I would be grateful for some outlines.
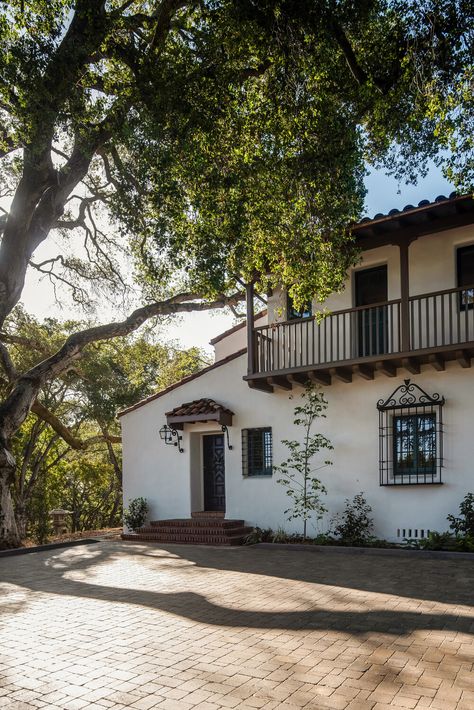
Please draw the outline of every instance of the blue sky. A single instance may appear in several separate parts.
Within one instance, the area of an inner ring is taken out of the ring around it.
[[[398,182],[392,178],[385,175],[383,171],[374,171],[366,178],[365,183],[368,191],[366,198],[366,215],[372,217],[378,212],[387,213],[393,208],[402,209],[408,204],[417,205],[422,199],[434,200],[437,196],[442,194],[448,196],[454,189],[443,176],[438,168],[432,166],[426,178],[419,180],[417,185],[406,185]]]

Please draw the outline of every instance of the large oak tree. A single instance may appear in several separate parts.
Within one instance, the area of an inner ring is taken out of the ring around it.
[[[458,0],[177,0],[16,0],[0,3],[0,145],[3,213],[0,217],[0,329],[19,300],[30,268],[49,275],[64,300],[67,289],[81,306],[102,296],[127,302],[127,292],[139,289],[143,303],[122,320],[74,332],[51,354],[19,373],[12,366],[7,338],[0,339],[0,356],[11,389],[0,405],[0,498],[3,541],[18,542],[9,490],[16,470],[10,440],[33,406],[41,410],[41,389],[65,372],[90,343],[130,334],[149,318],[236,304],[241,297],[241,283],[255,278],[262,292],[276,282],[287,285],[298,303],[315,294],[321,300],[341,286],[347,266],[357,258],[346,227],[361,214],[365,162],[383,163],[396,173],[414,177],[447,146],[452,150],[447,169],[460,186],[467,186],[472,174],[472,95],[472,3]],[[54,233],[57,253],[37,256]]]

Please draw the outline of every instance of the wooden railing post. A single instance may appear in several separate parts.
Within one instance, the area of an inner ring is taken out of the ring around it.
[[[247,284],[246,289],[246,299],[247,321],[247,357],[248,361],[247,374],[250,375],[254,374],[255,370],[255,347],[254,318],[254,287],[253,282]]]
[[[401,351],[406,352],[410,351],[410,312],[409,289],[409,249],[410,241],[406,240],[399,243],[400,257],[400,276],[401,298]]]

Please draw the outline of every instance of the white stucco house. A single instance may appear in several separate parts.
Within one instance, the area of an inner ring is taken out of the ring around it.
[[[352,229],[363,253],[360,263],[348,273],[346,288],[324,303],[325,318],[315,318],[316,302],[303,314],[293,312],[284,292],[270,294],[267,309],[255,316],[252,288],[248,287],[247,320],[213,340],[216,363],[120,413],[123,435],[124,503],[140,495],[148,499],[151,521],[171,519],[194,521],[145,527],[142,539],[201,541],[209,519],[218,520],[223,531],[228,520],[229,535],[237,542],[244,525],[300,531],[301,523],[284,519],[289,500],[271,467],[288,456],[282,440],[299,436],[293,425],[293,411],[308,378],[320,385],[328,402],[327,418],[318,421],[318,429],[333,442],[332,465],[318,472],[328,491],[325,502],[329,511],[317,530],[324,533],[332,516],[344,507],[344,501],[362,490],[373,511],[376,536],[390,540],[425,537],[430,530],[447,530],[446,515],[456,513],[463,496],[474,489],[474,372],[470,365],[474,350],[474,201],[471,196],[451,195],[362,221]]]

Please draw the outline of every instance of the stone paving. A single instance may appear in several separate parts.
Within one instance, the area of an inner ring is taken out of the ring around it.
[[[378,710],[397,708],[432,708],[442,710],[474,710],[474,562],[467,560],[439,560],[251,548],[157,547],[125,542],[102,542],[97,544],[0,559],[0,709],[11,710],[42,708],[54,710],[112,709],[215,710],[227,708]]]

